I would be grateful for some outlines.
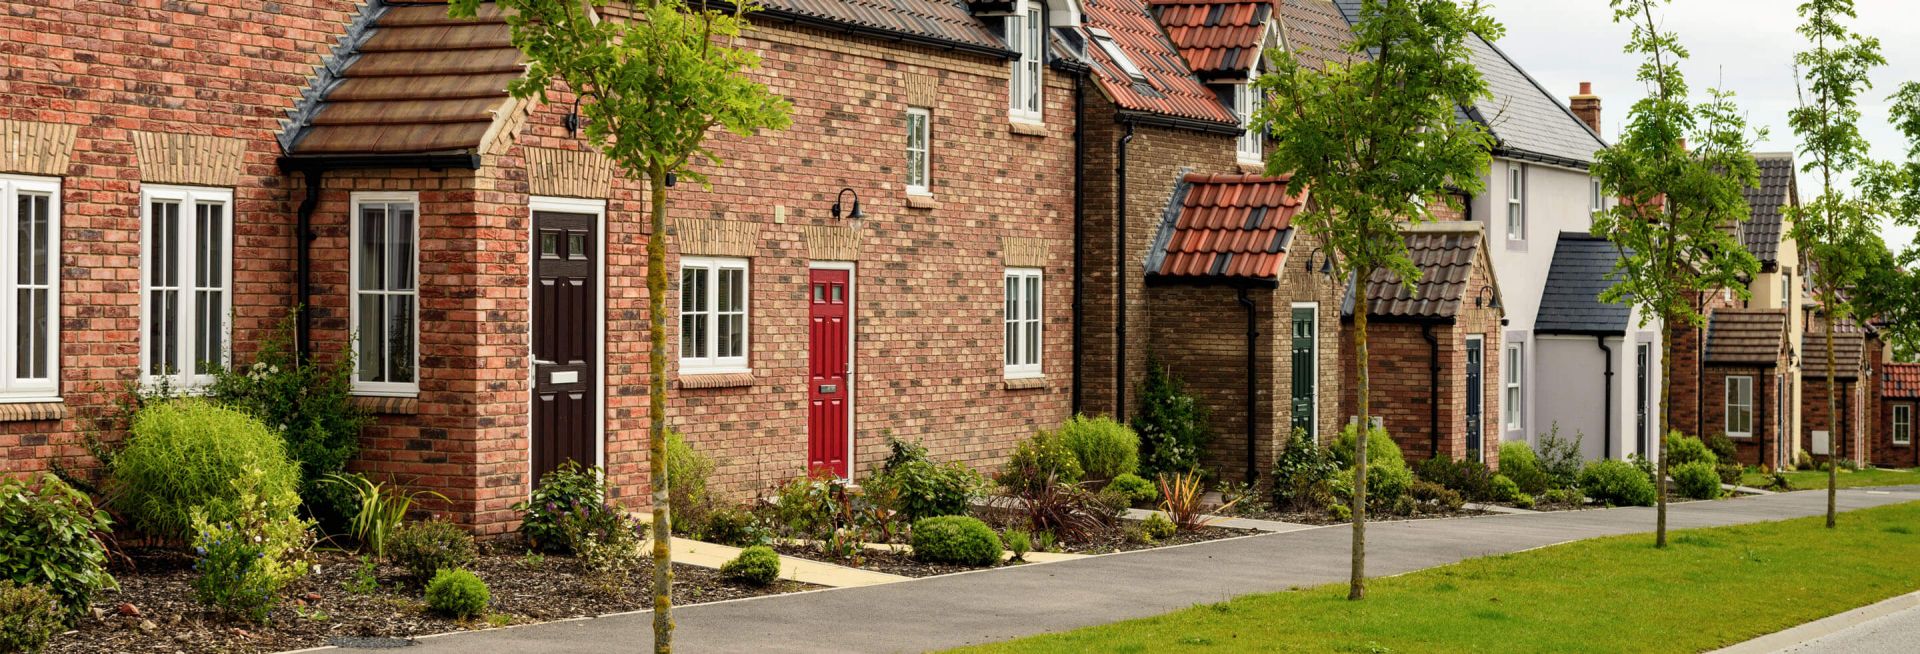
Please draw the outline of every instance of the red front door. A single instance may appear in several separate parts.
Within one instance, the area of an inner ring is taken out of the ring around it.
[[[808,467],[810,471],[827,470],[843,478],[848,478],[850,353],[849,327],[851,320],[850,270],[815,269],[810,271]]]

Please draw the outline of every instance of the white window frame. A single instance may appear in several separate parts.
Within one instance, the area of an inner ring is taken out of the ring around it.
[[[1754,433],[1755,400],[1754,377],[1744,375],[1726,376],[1725,385],[1725,414],[1723,418],[1723,428],[1728,438],[1751,438]],[[1744,429],[1736,429],[1736,415],[1744,416]]]
[[[1511,241],[1524,241],[1526,237],[1525,192],[1525,168],[1520,164],[1509,164],[1507,184],[1507,220],[1506,231],[1507,239]]]
[[[411,347],[413,380],[408,382],[380,381],[362,381],[360,377],[361,367],[369,364],[364,357],[358,356],[357,340],[368,336],[355,332],[352,337],[356,341],[352,390],[356,395],[399,397],[414,397],[418,395],[421,374],[420,353],[422,304],[420,300],[421,274],[419,266],[421,246],[419,236],[423,213],[417,192],[361,192],[351,194],[350,234],[349,323],[354,331],[359,329],[360,298],[364,294],[376,294],[390,297],[411,295],[414,299],[412,322],[413,343]],[[413,288],[409,290],[362,290],[360,286],[362,224],[361,217],[363,206],[373,204],[410,204],[413,208],[412,234],[413,256]]]
[[[9,263],[0,267],[0,344],[5,344],[0,350],[0,402],[59,401],[60,362],[60,306],[61,212],[61,180],[57,178],[35,177],[0,174],[0,251]],[[46,357],[47,365],[45,377],[20,378],[16,375],[19,357],[30,354],[18,348],[20,324],[18,262],[18,199],[23,194],[44,195],[47,200],[48,255],[46,265],[48,302]]]
[[[1045,276],[1040,268],[1015,267],[1006,269],[1003,278],[1003,360],[1005,377],[1009,379],[1037,378],[1043,376],[1045,340]],[[1039,292],[1032,294],[1027,280],[1034,280]],[[1030,360],[1015,353],[1024,351],[1031,354]],[[1013,329],[1013,338],[1006,337],[1008,327]]]
[[[1264,103],[1264,99],[1253,83],[1237,84],[1234,89],[1234,110],[1243,131],[1236,141],[1236,154],[1239,162],[1249,164],[1261,162],[1264,154],[1264,132],[1254,128],[1254,120]]]
[[[1521,430],[1523,420],[1525,356],[1524,344],[1517,343],[1506,346],[1502,378],[1503,392],[1501,396],[1503,414],[1502,423],[1506,431]]]
[[[906,189],[909,194],[924,195],[931,195],[931,127],[932,117],[930,108],[920,107],[910,107],[907,111],[906,127],[907,131],[906,152],[908,160],[906,179]],[[918,164],[919,179],[915,178],[915,164]],[[916,138],[920,147],[915,147]]]
[[[706,344],[708,355],[701,357],[688,356],[684,349],[687,336],[683,327],[677,348],[680,371],[691,374],[731,374],[751,372],[749,362],[752,340],[752,273],[749,260],[744,258],[688,256],[680,260],[680,290],[676,298],[676,325],[684,324],[685,308],[685,275],[690,270],[701,270],[706,277],[711,305],[699,312],[706,322]],[[741,307],[739,311],[726,313],[738,316],[741,321],[742,340],[740,354],[736,356],[719,356],[720,319],[723,314],[718,309],[718,290],[717,273],[725,270],[737,270],[741,272]]]
[[[1009,118],[1015,122],[1038,124],[1044,121],[1044,77],[1045,9],[1039,2],[1028,2],[1024,12],[1008,16],[1006,20],[1006,41],[1018,55],[1011,63],[1012,68],[1009,85]]]
[[[1606,210],[1606,206],[1603,188],[1601,180],[1597,178],[1590,178],[1591,205],[1590,209],[1592,216],[1597,217]]]
[[[142,184],[140,203],[141,220],[140,308],[141,312],[139,369],[142,383],[150,387],[166,384],[174,390],[197,390],[213,382],[214,376],[200,373],[193,340],[198,331],[198,293],[211,290],[220,290],[221,351],[218,358],[220,366],[230,366],[232,346],[233,258],[234,202],[232,189]],[[181,368],[156,375],[151,370],[155,344],[150,338],[157,309],[151,306],[153,265],[156,260],[152,231],[155,221],[151,208],[156,201],[167,201],[181,205],[179,229],[172,260],[185,266],[179,270],[179,281],[171,289],[179,295],[183,309],[176,314],[174,344],[181,356]],[[224,285],[217,287],[197,286],[191,266],[200,240],[195,208],[202,204],[219,204],[222,208],[221,277]]]
[[[1908,446],[1912,445],[1913,409],[1913,404],[1900,403],[1891,405],[1891,432],[1892,444],[1899,446]]]

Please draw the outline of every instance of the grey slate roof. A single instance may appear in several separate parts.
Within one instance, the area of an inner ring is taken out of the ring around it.
[[[1741,225],[1740,234],[1743,244],[1766,268],[1777,267],[1784,222],[1785,207],[1798,205],[1797,184],[1797,170],[1792,153],[1755,153],[1759,169],[1758,186],[1745,189],[1746,198],[1751,208],[1751,218]]]
[[[1537,333],[1595,334],[1624,334],[1630,325],[1631,309],[1628,305],[1603,303],[1598,296],[1612,285],[1611,276],[1620,253],[1612,243],[1585,233],[1568,232],[1560,234],[1534,325]]]
[[[1493,97],[1476,107],[1465,108],[1464,115],[1487,125],[1497,142],[1496,153],[1516,158],[1579,168],[1590,166],[1596,152],[1606,146],[1602,139],[1573,114],[1560,98],[1544,88],[1494,44],[1476,35],[1469,42],[1473,61],[1486,80]],[[1335,0],[1350,23],[1358,23],[1362,0]]]

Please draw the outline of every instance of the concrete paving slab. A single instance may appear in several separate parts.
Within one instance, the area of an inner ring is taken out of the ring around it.
[[[781,578],[836,588],[869,586],[907,581],[908,577],[859,569],[782,555],[781,560]],[[675,537],[671,543],[674,561],[696,566],[717,569],[739,555],[740,548]]]
[[[1281,591],[1346,580],[1351,529],[1324,527],[1110,555],[1045,565],[1020,566],[886,584],[691,606],[676,610],[676,649],[681,652],[922,652],[1139,618],[1252,593]],[[1369,527],[1369,575],[1383,576],[1582,539],[1651,531],[1655,511],[1650,507],[1377,523]],[[411,650],[423,654],[469,654],[477,650],[533,653],[631,651],[644,646],[651,618],[641,613],[590,620],[448,635],[419,641]],[[1680,529],[1772,521],[1823,514],[1825,493],[1788,493],[1673,505],[1669,511],[1670,527]],[[1891,491],[1884,496],[1844,490],[1837,500],[1842,511],[1920,500],[1920,491]]]

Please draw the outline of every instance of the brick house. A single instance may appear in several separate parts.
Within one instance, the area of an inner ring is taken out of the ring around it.
[[[1779,309],[1742,309],[1722,308],[1711,313],[1706,330],[1702,397],[1708,398],[1702,414],[1705,426],[1699,436],[1725,435],[1735,444],[1738,463],[1746,465],[1773,465],[1790,446],[1780,435],[1790,433],[1785,417],[1787,395],[1780,386],[1780,371],[1787,368],[1791,356],[1788,314]]]
[[[556,87],[551,104],[514,101],[501,90],[524,70],[492,6],[476,21],[450,21],[440,3],[218,2],[192,9],[155,1],[19,10],[0,18],[9,43],[0,114],[0,193],[27,199],[47,273],[21,289],[42,293],[13,315],[39,326],[31,374],[10,380],[0,469],[23,473],[79,453],[80,412],[107,404],[122,382],[161,376],[191,387],[195,361],[241,362],[296,302],[310,307],[300,338],[323,356],[354,348],[356,392],[379,417],[363,439],[361,469],[446,493],[451,515],[486,532],[504,530],[537,474],[568,458],[606,465],[616,494],[635,499],[645,491],[646,344],[643,187],[617,172],[570,129],[572,97]],[[709,143],[724,160],[708,190],[684,184],[673,193],[669,416],[692,444],[720,459],[715,486],[742,495],[820,467],[859,477],[883,456],[885,432],[926,443],[939,457],[990,469],[1015,441],[1070,415],[1075,213],[1074,78],[1046,65],[1055,47],[1047,29],[1077,24],[1074,3],[1011,2],[998,13],[950,0],[912,0],[859,9],[849,4],[771,0],[741,43],[766,58],[756,77],[795,103],[793,129],[745,140],[719,134]]]
[[[1885,363],[1881,368],[1881,400],[1877,416],[1878,425],[1871,448],[1871,463],[1883,467],[1920,468],[1920,448],[1915,447],[1913,440],[1915,426],[1916,408],[1920,406],[1920,363]]]
[[[1879,374],[1884,347],[1874,329],[1849,320],[1840,321],[1832,328],[1834,355],[1832,368],[1834,400],[1830,408],[1826,343],[1827,317],[1816,311],[1809,311],[1804,342],[1809,350],[1802,354],[1801,404],[1804,415],[1801,445],[1818,462],[1832,455],[1832,447],[1839,446],[1840,455],[1861,464],[1869,463],[1875,454],[1868,449],[1875,441],[1882,393]]]
[[[1344,340],[1352,342],[1352,314],[1362,306],[1369,312],[1370,414],[1394,439],[1410,462],[1436,457],[1480,461],[1497,468],[1502,387],[1491,374],[1501,370],[1503,356],[1497,345],[1505,314],[1501,290],[1493,270],[1482,222],[1440,221],[1408,227],[1404,231],[1407,248],[1422,277],[1410,286],[1401,284],[1388,270],[1375,271],[1363,283],[1350,285],[1342,307]],[[1341,416],[1348,423],[1358,420],[1357,398],[1349,392],[1342,395]],[[1349,360],[1343,368],[1343,385],[1357,385],[1358,368]]]
[[[1084,109],[1085,233],[1082,274],[1081,405],[1086,411],[1129,416],[1151,361],[1164,364],[1209,411],[1215,435],[1202,464],[1234,480],[1267,470],[1295,426],[1327,438],[1337,424],[1339,337],[1336,288],[1307,268],[1314,246],[1289,225],[1311,193],[1287,187],[1286,180],[1260,177],[1264,140],[1245,131],[1246,117],[1260,104],[1247,85],[1262,70],[1261,50],[1278,46],[1313,65],[1335,56],[1350,39],[1331,4],[1320,0],[1217,2],[1117,0],[1085,4],[1085,32],[1069,40],[1084,44],[1090,89]]]

